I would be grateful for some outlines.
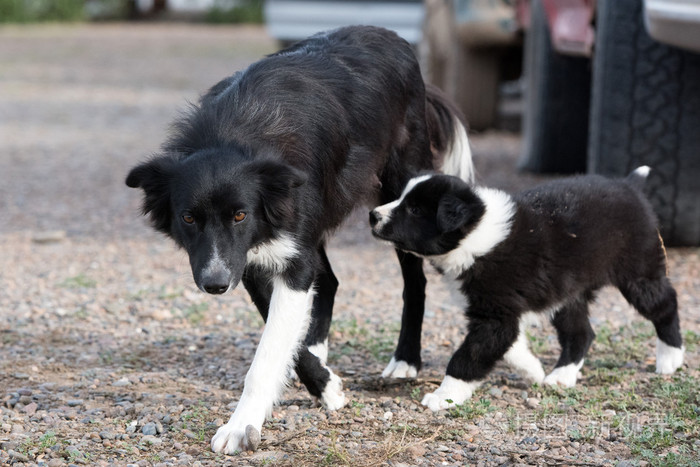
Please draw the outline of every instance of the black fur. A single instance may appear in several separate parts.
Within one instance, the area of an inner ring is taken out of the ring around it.
[[[468,335],[447,366],[447,375],[469,382],[482,380],[518,338],[520,317],[528,311],[556,311],[552,318],[562,349],[557,368],[582,361],[595,335],[588,320],[588,305],[597,290],[606,285],[616,286],[630,303],[646,318],[652,321],[661,341],[672,347],[682,347],[675,291],[666,276],[665,252],[658,233],[656,218],[649,203],[638,188],[641,178],[635,174],[624,180],[611,180],[596,176],[584,176],[552,182],[521,193],[511,198],[514,207],[507,236],[484,252],[467,258],[468,262],[451,271],[468,301]],[[374,235],[392,242],[399,248],[428,259],[440,270],[455,265],[444,258],[462,258],[454,253],[468,247],[472,234],[484,225],[487,210],[499,208],[487,204],[478,191],[455,177],[435,175],[414,186],[405,194],[400,204],[377,208],[370,216]]]
[[[306,345],[323,342],[328,334],[337,282],[324,251],[325,238],[360,204],[373,206],[396,197],[410,177],[425,169],[439,169],[459,116],[434,89],[427,94],[411,47],[394,33],[374,27],[351,27],[317,35],[255,63],[214,86],[176,122],[161,154],[134,168],[126,179],[127,185],[145,190],[143,209],[156,229],[168,235],[188,252],[196,284],[209,293],[222,293],[242,280],[263,317],[267,317],[273,274],[284,279],[294,290],[306,290],[315,282],[317,291]],[[420,289],[404,295],[405,326],[409,335],[420,335],[425,282],[420,260],[399,255],[407,285]],[[283,234],[293,238],[300,253],[272,270],[247,264],[247,253]],[[315,396],[321,394],[329,374],[304,347],[299,351],[297,370],[301,379]],[[409,340],[407,353],[420,366],[420,341]],[[219,268],[205,267],[216,251],[224,264]],[[238,212],[246,215],[242,222],[233,222]]]

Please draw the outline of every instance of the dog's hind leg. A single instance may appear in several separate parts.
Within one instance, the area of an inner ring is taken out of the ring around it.
[[[323,404],[332,410],[336,410],[344,406],[345,400],[342,390],[342,381],[330,369],[325,366],[325,360],[313,353],[304,342],[299,348],[296,358],[295,370],[300,380],[311,394],[320,399]],[[266,273],[259,269],[249,268],[244,275],[243,283],[264,320],[267,321],[268,312],[272,290],[270,279]],[[315,324],[319,325],[315,317],[320,289],[315,296],[312,309],[310,326],[306,338],[307,342],[310,335],[317,332],[313,330]],[[330,316],[326,328],[326,337],[330,324]]]
[[[620,290],[629,303],[636,308],[638,312],[653,323],[657,332],[656,373],[671,374],[683,364],[684,351],[680,329],[676,292],[666,277],[655,279],[640,279],[626,283],[620,286]]]
[[[411,254],[396,250],[401,268],[404,282],[403,299],[403,308],[400,335],[396,350],[389,364],[382,373],[382,377],[405,378],[411,378],[416,376],[421,366],[421,336],[425,302],[425,294],[426,280],[423,269],[423,260]]]
[[[545,377],[544,382],[550,385],[560,385],[564,387],[571,387],[575,386],[579,371],[583,365],[585,356],[595,336],[594,332],[590,324],[588,310],[588,303],[593,297],[592,292],[587,292],[579,297],[567,303],[552,315],[551,321],[557,331],[557,335],[561,348],[561,353],[553,371]]]
[[[469,331],[464,342],[451,358],[447,368],[446,375],[440,386],[436,391],[425,395],[421,403],[434,411],[450,408],[462,403],[471,397],[473,392],[493,368],[497,361],[501,359],[516,341],[519,335],[519,324],[517,318],[510,316],[489,319],[482,316],[498,316],[498,312],[486,311],[475,312],[470,310],[468,327]]]
[[[328,336],[331,323],[335,296],[339,283],[333,272],[324,248],[320,247],[318,250],[321,263],[317,272],[315,282],[316,290],[316,294],[313,305],[311,323],[305,339],[305,342],[310,352],[315,355],[325,364],[327,360],[328,350]]]

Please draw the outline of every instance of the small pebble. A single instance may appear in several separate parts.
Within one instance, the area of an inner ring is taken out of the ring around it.
[[[245,444],[247,449],[252,451],[256,451],[260,443],[261,439],[260,432],[256,428],[251,425],[247,425],[245,431]]]

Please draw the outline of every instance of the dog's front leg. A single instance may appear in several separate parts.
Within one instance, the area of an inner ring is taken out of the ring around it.
[[[267,321],[252,363],[245,380],[244,390],[237,406],[228,423],[220,427],[210,443],[213,451],[228,454],[251,448],[250,440],[246,439],[246,428],[249,424],[260,432],[266,416],[270,413],[273,404],[278,398],[286,382],[290,370],[294,365],[295,354],[307,331],[311,306],[313,301],[313,289],[303,290],[294,290],[281,277],[273,280],[273,288]]]

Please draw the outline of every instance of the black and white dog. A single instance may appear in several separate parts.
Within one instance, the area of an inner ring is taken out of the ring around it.
[[[265,58],[212,87],[190,111],[176,123],[162,153],[132,169],[125,183],[144,190],[143,210],[158,231],[165,233],[188,252],[195,283],[203,291],[217,295],[232,289],[242,280],[266,323],[239,402],[228,423],[220,428],[211,442],[213,451],[231,453],[249,446],[245,429],[250,425],[259,430],[283,388],[293,366],[303,384],[331,410],[346,404],[340,379],[325,366],[327,338],[337,283],[324,249],[326,239],[357,206],[383,204],[399,196],[409,179],[424,170],[437,170],[471,180],[472,165],[465,128],[457,112],[433,89],[426,90],[411,46],[395,34],[384,29],[358,26],[322,33]],[[397,251],[405,283],[403,318],[404,325],[396,352],[396,359],[420,366],[420,338],[426,283],[420,258]]]
[[[443,382],[436,391],[425,396],[421,403],[435,411],[463,403],[501,358],[534,381],[570,387],[574,385],[586,353],[595,335],[589,322],[588,305],[597,290],[606,285],[616,286],[631,305],[654,324],[658,336],[656,372],[672,373],[683,364],[683,352],[675,291],[667,278],[665,251],[651,207],[639,188],[650,170],[643,166],[624,180],[612,180],[597,176],[584,176],[552,182],[513,196],[497,190],[471,187],[458,178],[444,175],[422,175],[411,180],[398,200],[377,208],[369,214],[374,236],[391,242],[397,248],[428,259],[440,272],[455,280],[467,301],[468,335],[449,362]],[[546,378],[540,361],[529,351],[521,320],[526,312],[549,312],[563,350],[553,371]]]

